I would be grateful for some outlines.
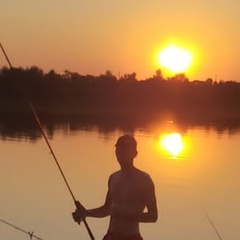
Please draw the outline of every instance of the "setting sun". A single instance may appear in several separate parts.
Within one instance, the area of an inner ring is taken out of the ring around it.
[[[175,45],[170,45],[161,51],[158,56],[158,60],[159,64],[174,73],[182,73],[186,71],[190,66],[192,64],[193,58],[191,52],[187,50],[182,48]]]

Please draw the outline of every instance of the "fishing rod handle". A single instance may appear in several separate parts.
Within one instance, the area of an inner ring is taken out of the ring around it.
[[[83,216],[83,218],[80,220],[76,222],[80,225],[81,220],[82,220],[86,228],[91,239],[91,240],[95,240],[95,239],[91,230],[86,220],[85,216]],[[87,210],[85,208],[79,201],[75,200],[74,202],[76,207],[78,211],[82,212],[83,214],[84,215],[84,212],[85,214]]]

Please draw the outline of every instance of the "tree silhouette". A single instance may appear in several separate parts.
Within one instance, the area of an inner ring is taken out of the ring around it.
[[[123,112],[160,113],[164,111],[170,111],[187,115],[189,114],[221,112],[226,114],[233,113],[240,113],[240,83],[235,81],[223,81],[217,82],[209,78],[204,81],[200,80],[195,80],[191,81],[182,73],[166,79],[162,76],[162,72],[159,68],[152,77],[144,80],[137,80],[137,75],[135,72],[123,75],[119,80],[109,70],[99,76],[87,75],[81,75],[76,72],[71,72],[66,70],[63,74],[59,74],[52,70],[46,73],[39,68],[34,66],[26,69],[21,68],[13,69],[9,69],[5,67],[0,70],[0,102],[1,110],[21,109],[21,105],[19,99],[25,96],[29,97],[39,108],[44,109],[53,108],[49,112],[58,110],[67,111],[71,109],[88,111],[93,110],[97,112]]]

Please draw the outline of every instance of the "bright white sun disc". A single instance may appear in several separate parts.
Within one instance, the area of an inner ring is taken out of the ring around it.
[[[171,71],[175,73],[184,72],[190,65],[192,61],[192,54],[188,51],[179,47],[175,46],[170,46],[161,51],[158,58],[159,64],[167,68]]]

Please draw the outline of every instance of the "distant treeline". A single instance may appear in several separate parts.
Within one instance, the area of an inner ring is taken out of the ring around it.
[[[92,109],[98,112],[135,112],[140,113],[147,112],[152,113],[164,111],[170,111],[184,114],[191,113],[209,113],[213,112],[232,113],[240,113],[240,83],[233,81],[214,81],[210,78],[204,81],[197,80],[191,81],[183,74],[178,74],[173,77],[166,79],[163,76],[161,70],[157,70],[153,76],[144,80],[136,80],[136,73],[127,74],[119,78],[115,77],[109,70],[104,74],[98,76],[86,75],[81,75],[75,72],[66,71],[61,75],[52,70],[46,73],[38,67],[9,69],[5,67],[0,70],[0,104],[1,110],[21,109],[21,100],[27,97],[38,107],[44,109],[50,108],[60,111],[66,111],[70,109],[77,111]]]

